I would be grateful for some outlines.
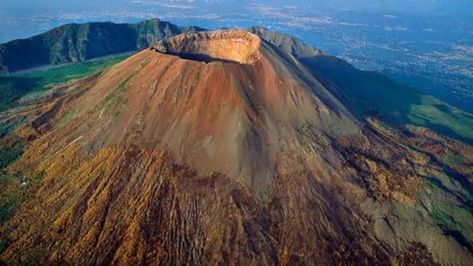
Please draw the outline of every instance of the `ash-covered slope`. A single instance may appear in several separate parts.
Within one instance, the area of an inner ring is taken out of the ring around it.
[[[468,264],[473,262],[471,243],[472,235],[471,195],[473,148],[437,135],[427,129],[408,127],[399,132],[373,119],[361,119],[336,97],[338,89],[322,84],[293,51],[298,50],[279,38],[262,38],[243,30],[223,30],[180,35],[163,41],[150,49],[140,52],[102,74],[64,86],[46,101],[3,115],[4,121],[23,121],[4,141],[24,140],[29,145],[22,157],[8,168],[9,175],[29,184],[31,196],[1,230],[8,246],[0,258],[9,263],[132,264],[234,264],[238,265],[425,264],[439,263]],[[463,160],[453,162],[442,157],[438,149],[447,154],[461,155]],[[316,50],[303,55],[319,56]]]

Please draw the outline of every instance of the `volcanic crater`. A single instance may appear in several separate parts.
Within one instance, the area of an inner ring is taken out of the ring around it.
[[[252,64],[258,61],[260,57],[258,50],[262,42],[259,37],[247,31],[241,30],[218,30],[216,31],[211,31],[182,34],[178,36],[161,41],[151,48],[160,53],[178,56],[183,59],[205,62],[205,63],[220,62],[246,64]]]
[[[23,148],[21,156],[0,172],[0,206],[0,211],[11,208],[10,202],[22,201],[6,224],[2,222],[4,212],[0,213],[0,265],[358,265],[472,265],[473,221],[468,203],[473,185],[473,148],[419,127],[404,127],[399,130],[373,117],[358,116],[357,111],[367,104],[378,105],[373,89],[391,85],[385,98],[402,92],[378,75],[366,74],[303,44],[294,38],[264,29],[254,28],[256,35],[242,30],[223,30],[179,35],[133,55],[100,73],[61,85],[41,96],[43,100],[0,114],[0,143],[0,155]],[[1,200],[8,197],[6,205]]]

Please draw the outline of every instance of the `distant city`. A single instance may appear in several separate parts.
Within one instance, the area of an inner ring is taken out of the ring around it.
[[[25,7],[12,14],[5,11],[0,11],[3,22],[0,26],[0,42],[32,36],[66,23],[80,23],[94,21],[133,22],[156,17],[181,25],[195,25],[212,29],[220,27],[245,27],[260,25],[296,36],[327,53],[341,57],[359,68],[382,72],[397,81],[438,97],[447,102],[468,111],[473,112],[473,17],[463,15],[420,12],[400,12],[400,7],[385,10],[372,8],[372,11],[361,11],[351,6],[344,8],[340,1],[333,1],[333,5],[322,5],[308,1],[277,1],[269,3],[265,1],[167,1],[136,0],[129,1],[117,1],[116,8],[89,8],[85,5],[80,8],[73,6],[61,5],[61,9],[44,7],[33,12]],[[8,0],[4,5],[14,5]]]
[[[473,0],[21,0],[0,0],[0,265],[414,265],[473,265]]]

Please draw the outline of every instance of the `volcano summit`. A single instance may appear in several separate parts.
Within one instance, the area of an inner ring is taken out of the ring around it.
[[[70,264],[250,265],[417,264],[473,264],[471,203],[473,148],[459,141],[446,138],[426,128],[411,126],[398,127],[372,116],[362,116],[352,103],[368,99],[349,97],[354,92],[320,70],[322,66],[340,66],[341,71],[349,71],[341,63],[291,37],[261,28],[248,30],[224,30],[186,33],[163,40],[99,74],[58,86],[54,92],[22,107],[2,114],[2,120],[14,125],[3,140],[27,142],[25,153],[6,169],[8,173],[32,184],[31,197],[23,202],[16,213],[0,230],[8,238],[8,246],[0,258],[11,263]],[[439,149],[446,153],[459,154],[463,159],[455,164],[443,161]],[[367,78],[350,68],[348,78]],[[446,212],[455,223],[442,221]],[[454,205],[455,215],[449,212]]]
[[[179,35],[179,36],[161,41],[152,48],[156,51],[167,54],[173,54],[181,57],[181,58],[207,62],[216,61],[224,61],[245,64],[251,64],[259,60],[259,49],[262,41],[255,35],[243,30],[221,30],[210,32],[199,32]]]

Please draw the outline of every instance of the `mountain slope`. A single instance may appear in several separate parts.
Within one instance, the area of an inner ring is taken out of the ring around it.
[[[436,262],[443,264],[471,264],[473,260],[473,243],[471,199],[473,187],[473,147],[444,137],[424,128],[410,126],[399,128],[354,110],[330,75],[318,72],[293,52],[307,47],[293,47],[295,41],[261,37],[242,30],[219,31],[183,34],[160,42],[99,74],[60,86],[52,96],[29,104],[18,110],[1,114],[2,123],[9,126],[2,140],[3,147],[15,147],[16,143],[24,144],[24,154],[5,169],[1,181],[13,195],[26,195],[15,213],[0,229],[4,248],[0,258],[8,263],[71,264],[164,264],[313,265],[354,264],[358,265],[397,264],[430,265]],[[308,56],[321,56],[316,52]]]
[[[119,62],[127,58],[129,54],[113,56],[71,64],[62,65],[48,68],[22,72],[8,75],[0,76],[0,113],[16,107],[29,98],[32,96],[25,96],[30,93],[41,93],[45,91],[51,93],[58,84],[66,83],[72,80],[79,79],[99,72],[106,68]]]
[[[157,19],[153,19],[133,24],[117,24],[109,22],[103,22],[80,24],[68,24],[51,30],[45,33],[26,39],[21,39],[8,42],[0,45],[0,72],[11,72],[41,66],[62,64],[72,62],[77,62],[104,56],[134,51],[146,48],[158,41],[184,32],[199,30],[198,28],[190,27],[179,27],[170,23],[161,21]]]
[[[341,102],[351,110],[353,114],[360,118],[374,116],[381,120],[395,126],[410,124],[426,127],[456,139],[473,144],[473,115],[445,103],[433,97],[420,93],[416,89],[400,85],[377,72],[362,71],[355,68],[344,61],[328,55],[303,57],[301,59],[311,72],[325,84],[333,88],[333,92]]]

